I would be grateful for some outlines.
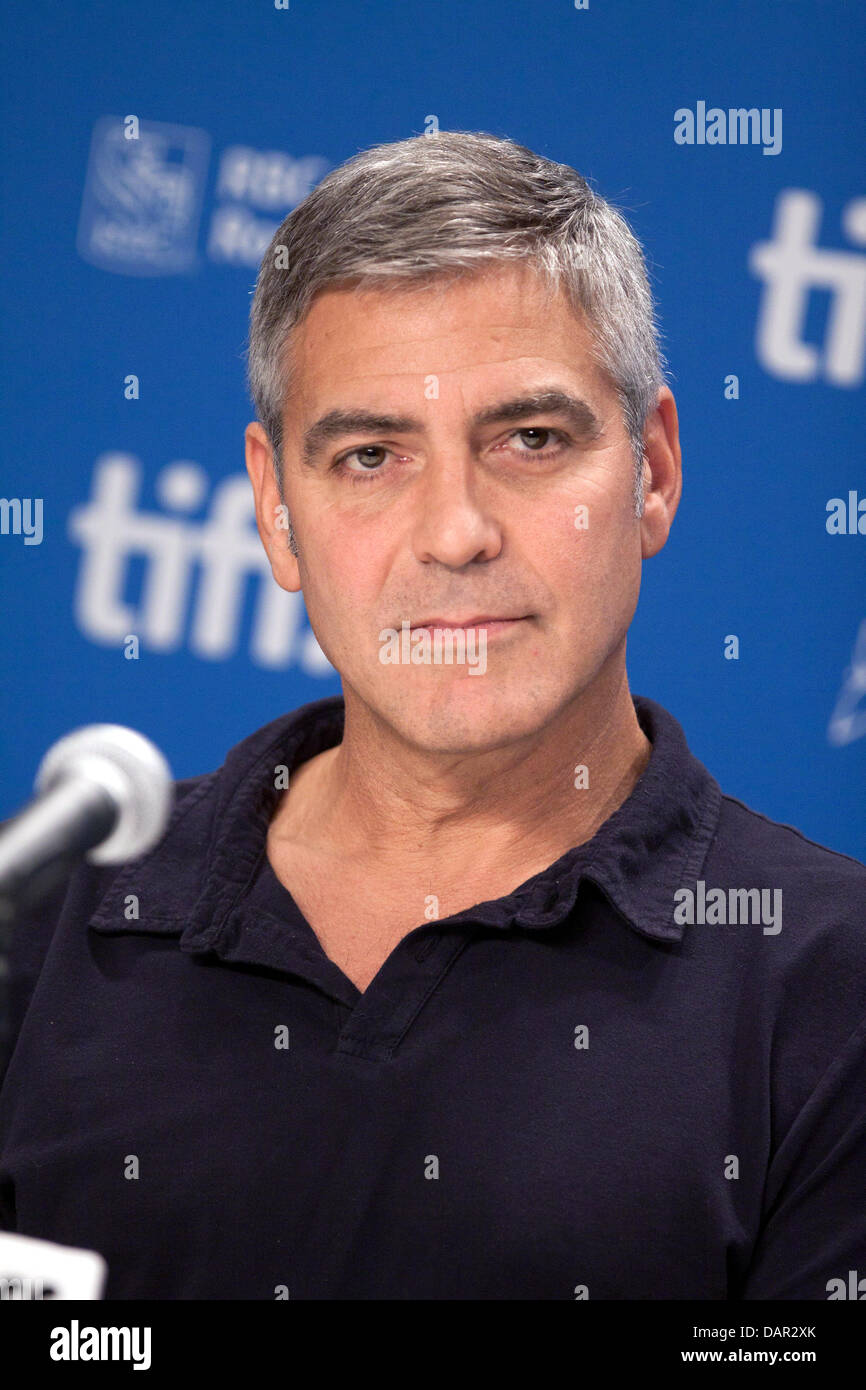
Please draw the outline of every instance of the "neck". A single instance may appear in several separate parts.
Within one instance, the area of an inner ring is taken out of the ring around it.
[[[573,846],[586,842],[627,798],[649,761],[651,746],[635,715],[623,659],[615,672],[602,676],[540,731],[504,747],[473,755],[433,754],[410,746],[383,726],[355,696],[347,692],[343,742],[301,765],[292,775],[290,790],[278,809],[268,834],[274,847],[294,845],[341,860],[374,865],[380,874],[404,876],[434,864],[457,877],[484,878],[525,865],[528,875],[541,870]],[[576,790],[574,768],[587,766],[590,786]]]

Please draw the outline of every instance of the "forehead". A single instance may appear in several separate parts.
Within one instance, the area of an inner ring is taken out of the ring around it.
[[[422,284],[399,284],[382,289],[354,284],[322,290],[292,336],[286,358],[291,400],[311,410],[341,398],[346,388],[410,387],[414,392],[432,374],[473,393],[515,384],[530,385],[532,376],[549,375],[551,368],[602,401],[610,388],[592,356],[590,334],[582,317],[574,312],[562,289],[550,288],[533,267],[520,263],[493,266],[455,279],[434,278]]]

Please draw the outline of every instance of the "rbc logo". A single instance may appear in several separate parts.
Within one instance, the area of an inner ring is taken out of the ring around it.
[[[134,456],[109,452],[97,460],[91,501],[71,511],[68,534],[83,550],[75,599],[75,618],[84,634],[102,645],[121,646],[129,634],[139,634],[143,647],[162,652],[177,650],[183,642],[191,609],[188,646],[195,655],[212,660],[228,659],[238,648],[246,580],[251,574],[258,583],[249,651],[253,662],[267,668],[283,668],[294,663],[312,677],[334,674],[311,630],[302,626],[304,599],[277,586],[255,526],[254,498],[246,473],[230,476],[214,487],[207,519],[198,522],[188,518],[203,505],[210,485],[206,472],[194,462],[183,460],[167,465],[156,478],[155,491],[164,513],[139,511],[140,468]],[[145,560],[139,607],[126,602],[130,563],[135,557]],[[199,566],[194,601],[190,604],[194,567]]]
[[[820,199],[808,190],[787,189],[779,195],[775,210],[772,239],[752,246],[748,268],[765,283],[758,319],[756,351],[761,364],[769,373],[785,380],[808,383],[822,374],[826,381],[839,387],[855,387],[863,380],[866,351],[866,255],[816,246],[822,211]],[[823,358],[818,348],[802,340],[810,294],[813,290],[829,291],[831,296]],[[866,248],[866,197],[850,200],[842,213],[842,227],[850,243]]]
[[[845,671],[843,683],[828,729],[828,741],[840,747],[866,735],[866,707],[861,703],[866,695],[866,618],[860,625],[850,666]]]
[[[139,122],[134,139],[119,118],[103,117],[94,127],[77,243],[80,256],[100,269],[134,275],[159,275],[185,272],[194,266],[201,200],[210,152],[210,139],[206,132],[193,128],[150,121]]]
[[[100,118],[94,126],[77,241],[78,254],[99,269],[127,275],[154,276],[191,272],[197,265],[196,247],[211,144],[209,133],[196,128],[145,120],[131,115]],[[205,259],[218,264],[258,267],[286,208],[296,206],[330,167],[326,159],[313,155],[297,158],[281,150],[258,150],[245,145],[232,145],[221,154],[217,171],[216,200],[206,237]]]

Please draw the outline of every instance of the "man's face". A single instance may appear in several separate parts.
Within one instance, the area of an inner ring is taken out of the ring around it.
[[[415,747],[451,753],[490,750],[539,731],[592,684],[605,662],[624,659],[625,637],[639,594],[642,555],[660,547],[633,513],[633,455],[616,395],[590,358],[588,335],[561,294],[549,298],[531,266],[496,266],[459,281],[390,291],[342,289],[321,293],[292,338],[292,387],[284,415],[283,471],[285,498],[300,553],[296,561],[273,522],[280,501],[260,445],[248,443],[248,463],[256,492],[259,524],[278,583],[302,593],[316,638],[343,680],[344,692]],[[385,664],[385,630],[401,633],[432,618],[449,627],[469,623],[476,644],[462,663],[401,661],[421,639],[401,639]],[[494,417],[495,408],[553,390],[586,404],[571,415],[550,407]],[[308,440],[313,425],[337,411],[391,418],[362,429],[335,421]],[[481,619],[510,619],[504,626],[484,628]]]

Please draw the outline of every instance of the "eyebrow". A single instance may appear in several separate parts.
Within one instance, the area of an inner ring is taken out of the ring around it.
[[[559,387],[546,387],[539,390],[497,403],[481,410],[470,418],[470,427],[475,428],[491,424],[515,422],[537,414],[555,414],[567,420],[573,432],[581,439],[595,441],[604,432],[601,422],[586,401]],[[345,409],[335,408],[326,413],[305,431],[302,441],[301,455],[304,463],[312,467],[323,445],[347,434],[422,433],[425,427],[422,421],[409,416],[382,414],[361,409]]]

